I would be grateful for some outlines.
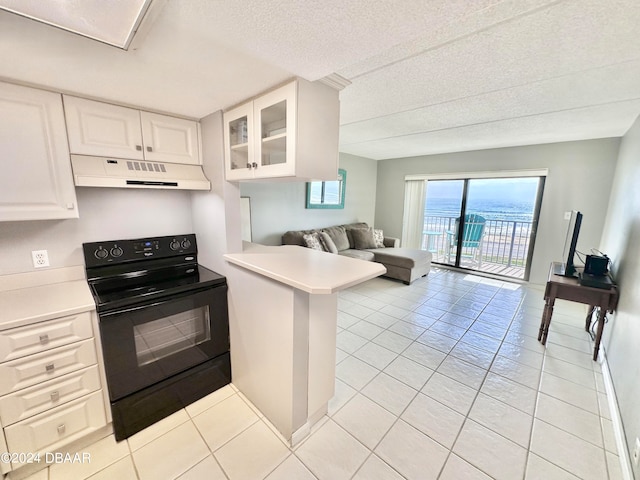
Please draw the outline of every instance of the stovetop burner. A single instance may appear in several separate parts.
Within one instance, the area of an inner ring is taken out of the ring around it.
[[[225,284],[225,277],[197,264],[197,246],[194,234],[158,237],[130,240],[122,240],[88,243],[83,244],[88,282],[95,300],[98,313],[142,303],[147,304],[163,297],[204,289],[212,286]]]

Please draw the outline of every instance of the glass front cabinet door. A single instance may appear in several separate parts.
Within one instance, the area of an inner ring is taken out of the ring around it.
[[[224,132],[225,139],[226,175],[227,180],[238,180],[252,177],[252,173],[254,158],[254,145],[251,139],[253,128],[253,105],[249,102],[225,113],[224,118],[225,129]]]
[[[256,124],[256,157],[258,166],[255,170],[255,176],[261,178],[286,176],[295,174],[295,140],[296,110],[295,106],[296,98],[296,83],[290,83],[259,98],[254,101],[254,116]]]
[[[295,138],[293,134],[295,122],[295,100],[296,86],[295,82],[277,89],[225,113],[226,180],[237,180],[288,176],[296,174],[293,163],[295,158]]]

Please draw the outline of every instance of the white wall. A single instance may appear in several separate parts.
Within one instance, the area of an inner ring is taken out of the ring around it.
[[[252,238],[254,242],[269,245],[281,245],[281,235],[289,230],[311,229],[360,221],[374,225],[377,165],[375,161],[347,154],[340,154],[340,168],[346,169],[347,177],[344,209],[306,209],[306,182],[258,183],[242,183],[240,187],[241,195],[250,198],[251,204]]]
[[[612,259],[612,273],[620,289],[619,305],[614,315],[610,315],[610,320],[604,330],[604,345],[623,423],[629,450],[633,450],[636,437],[640,436],[640,357],[640,158],[640,116],[621,141],[618,163],[612,188],[607,217],[603,232],[600,249]],[[640,478],[640,470],[636,466],[635,473],[636,478]]]
[[[34,271],[31,258],[31,250],[48,250],[51,268],[85,265],[82,250],[82,243],[86,242],[188,233],[193,232],[190,193],[185,191],[96,188],[76,188],[80,215],[79,219],[14,222],[0,222],[0,275]]]
[[[377,227],[383,229],[387,235],[401,238],[404,195],[404,176],[409,174],[448,173],[548,168],[549,172],[546,182],[530,277],[532,283],[542,284],[546,282],[550,262],[561,259],[567,225],[564,219],[564,212],[574,209],[581,211],[584,216],[577,250],[586,251],[598,247],[605,219],[610,191],[616,163],[620,139],[595,140],[494,149],[379,161],[375,221]]]
[[[222,256],[226,253],[240,252],[242,247],[240,221],[240,190],[238,184],[224,181],[223,117],[221,112],[216,112],[201,120],[204,171],[211,184],[211,191],[192,193],[192,209],[194,229],[197,237],[199,253],[199,263],[221,274],[226,272],[227,265]]]

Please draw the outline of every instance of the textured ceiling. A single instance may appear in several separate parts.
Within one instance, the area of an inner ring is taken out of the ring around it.
[[[353,82],[341,92],[341,151],[375,159],[623,135],[640,113],[640,6],[638,0],[399,0],[393,1],[345,0],[163,0],[154,21],[134,41],[134,48],[124,51],[0,11],[0,77],[98,98],[198,118],[239,102],[295,75],[314,80],[335,72]]]

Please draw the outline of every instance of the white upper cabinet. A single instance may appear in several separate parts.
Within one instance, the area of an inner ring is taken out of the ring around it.
[[[0,162],[2,169],[0,176],[0,221],[78,218],[78,212],[65,128],[64,115],[61,94],[0,82]]]
[[[276,178],[331,180],[337,179],[338,157],[339,104],[337,91],[325,84],[298,79],[224,113],[225,161],[226,180],[231,181]]]
[[[68,133],[71,153],[85,155],[190,164],[201,164],[198,122],[177,118],[65,95],[64,99]]]
[[[201,164],[199,148],[198,122],[141,111],[141,118],[142,130],[144,145],[144,155],[146,160],[168,162],[174,162],[194,164]]]
[[[140,125],[140,114],[138,110],[64,95],[64,101],[70,149],[71,153],[98,156],[109,156],[142,160],[143,154],[142,132]]]

